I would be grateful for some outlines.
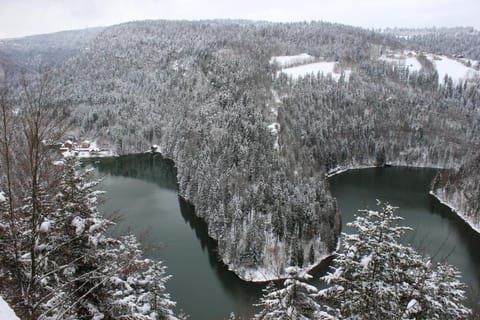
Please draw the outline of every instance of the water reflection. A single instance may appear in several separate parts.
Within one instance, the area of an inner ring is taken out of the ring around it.
[[[375,208],[376,199],[386,202],[399,207],[399,214],[405,219],[403,223],[413,228],[414,232],[407,235],[405,241],[413,244],[420,252],[433,256],[435,261],[445,261],[457,267],[462,272],[463,280],[474,291],[478,290],[480,282],[480,252],[477,247],[480,242],[480,236],[475,232],[461,219],[429,194],[430,184],[438,170],[425,168],[388,167],[390,168],[376,168],[350,171],[333,177],[329,180],[332,192],[336,196],[343,219],[343,230],[347,232],[351,230],[344,225],[353,220],[358,209]]]
[[[178,309],[182,309],[194,319],[224,319],[233,311],[238,315],[252,316],[254,310],[252,306],[260,296],[264,284],[253,284],[242,281],[219,260],[216,249],[216,241],[208,236],[207,227],[204,221],[196,216],[193,207],[177,194],[176,172],[172,162],[157,155],[148,155],[127,156],[90,162],[105,179],[100,188],[107,191],[108,198],[103,209],[107,211],[119,209],[124,216],[112,232],[119,234],[125,233],[126,228],[143,240],[142,244],[148,248],[147,255],[164,261],[173,277],[168,283],[168,289],[178,304]]]

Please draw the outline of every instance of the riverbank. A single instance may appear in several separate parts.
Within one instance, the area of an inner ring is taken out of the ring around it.
[[[431,164],[420,165],[416,164],[416,165],[407,164],[400,162],[391,162],[386,164],[382,166],[373,165],[369,164],[356,165],[344,166],[337,166],[336,168],[329,170],[326,174],[327,179],[339,174],[347,172],[351,170],[356,170],[376,168],[391,167],[405,167],[416,168],[437,169],[441,170],[446,169],[446,167],[438,166]]]
[[[274,281],[284,280],[289,277],[287,272],[281,275],[275,274],[267,274],[268,271],[255,269],[246,269],[244,272],[244,277],[238,275],[236,271],[228,268],[229,271],[233,272],[242,280],[247,282],[256,283],[264,283]],[[311,274],[315,270],[322,268],[330,262],[332,258],[339,249],[339,245],[337,245],[337,249],[333,252],[329,254],[324,255],[319,261],[315,263],[310,266],[303,268],[299,268],[300,272],[299,274]]]
[[[453,201],[449,201],[443,196],[431,190],[430,189],[429,194],[439,201],[443,205],[447,207],[467,224],[476,232],[480,235],[480,224],[477,224],[470,220],[468,215],[463,212]],[[346,172],[353,170],[358,170],[374,168],[382,168],[382,167],[371,165],[360,165],[356,166],[338,167],[329,171],[326,175],[327,179]],[[417,166],[407,165],[399,163],[387,163],[384,167],[400,167],[423,168],[437,169],[440,170],[447,168],[435,166]]]
[[[429,193],[432,196],[436,199],[443,205],[447,207],[466,223],[468,225],[476,232],[480,235],[480,225],[477,225],[472,221],[469,220],[467,215],[455,205],[445,199],[445,198],[431,190]]]
[[[129,229],[140,235],[145,235],[144,229],[150,230],[147,244],[165,244],[158,250],[154,250],[149,258],[162,260],[169,267],[168,272],[173,276],[166,286],[179,307],[196,319],[226,319],[231,311],[248,318],[255,313],[253,305],[260,297],[265,284],[261,282],[247,282],[242,280],[221,261],[217,252],[217,241],[208,236],[208,228],[202,219],[196,216],[193,206],[178,197],[175,178],[174,163],[158,156],[145,156],[136,157],[121,157],[106,161],[93,161],[105,177],[105,186],[109,196],[106,213],[120,207],[125,213],[118,230]],[[377,199],[382,199],[398,206],[406,224],[413,227],[423,237],[428,237],[421,246],[429,256],[448,257],[449,263],[459,268],[464,276],[464,282],[476,288],[479,282],[477,269],[480,264],[477,248],[478,238],[467,226],[429,196],[429,185],[437,171],[411,168],[390,167],[364,170],[353,170],[343,175],[337,175],[330,180],[331,192],[338,200],[338,207],[344,221],[342,225],[344,233],[351,231],[344,225],[354,220],[359,209],[374,208]],[[330,260],[325,255],[319,264],[303,270],[313,276],[312,283],[321,289],[325,284],[318,280],[330,269]],[[203,289],[193,290],[191,288],[208,288],[209,295],[205,295]],[[277,274],[276,279],[283,279]],[[334,250],[338,252],[338,246]]]
[[[231,265],[225,262],[221,254],[217,254],[218,259],[222,260],[227,269],[235,274],[240,279],[247,282],[259,283],[285,279],[288,275],[283,272],[272,272],[273,269],[258,267],[260,268],[243,268],[236,265]],[[336,250],[332,252],[322,254],[316,262],[308,266],[301,269],[304,273],[309,273],[325,264],[335,253],[339,248],[338,243]],[[377,168],[382,168],[371,165],[357,165],[359,166],[342,167],[338,167],[334,170],[331,170],[326,176],[327,178],[331,178],[342,173],[354,170]],[[161,148],[157,146],[153,146],[150,151],[148,150],[142,154],[149,154],[160,155],[162,158],[167,159],[173,162],[173,166],[175,167],[175,162],[171,159],[163,154]],[[455,212],[459,211],[443,199],[438,200],[450,208]],[[385,167],[401,167],[420,168],[417,166],[397,165],[393,166],[388,163]],[[210,238],[218,245],[217,239],[214,238],[209,235]],[[479,229],[469,224],[475,231],[479,232]],[[468,221],[461,215],[457,213],[460,217],[468,223]],[[201,220],[205,222],[204,218],[199,217]],[[177,173],[177,179],[181,178]],[[188,201],[190,199],[184,198]]]

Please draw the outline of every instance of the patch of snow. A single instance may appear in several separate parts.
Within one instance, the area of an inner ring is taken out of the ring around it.
[[[422,309],[420,303],[415,299],[413,299],[409,301],[409,302],[406,309],[405,314],[409,319],[411,317],[409,316],[415,315],[422,311]]]
[[[274,150],[278,151],[280,150],[279,139],[280,124],[276,121],[278,121],[278,110],[281,105],[282,105],[282,101],[279,96],[277,92],[272,88],[271,91],[273,98],[273,106],[270,107],[270,111],[274,118],[273,123],[267,126],[273,136],[275,136],[274,147],[273,145]]]
[[[372,165],[351,165],[353,166],[343,167],[339,166],[328,171],[328,172],[326,175],[327,178],[330,178],[336,175],[352,170],[365,169],[371,168],[375,168],[378,166]]]
[[[280,67],[283,68],[295,65],[308,63],[314,61],[315,59],[316,58],[306,53],[303,53],[298,55],[284,56],[275,56],[270,59],[270,64],[276,64]]]
[[[290,276],[287,270],[282,274],[272,272],[272,271],[265,268],[249,269],[251,268],[242,268],[240,267],[234,270],[240,278],[245,281],[252,282],[264,282],[287,279]],[[306,267],[296,267],[299,274],[308,277],[310,272],[317,267],[327,259],[331,257],[334,254],[325,254],[320,257],[317,262]],[[287,267],[290,272],[292,270]],[[229,270],[234,271],[230,269],[230,267]]]
[[[16,315],[9,305],[6,303],[0,295],[0,319],[3,320],[20,320]]]
[[[414,52],[410,52],[407,54],[404,52],[400,53],[391,53],[384,55],[380,56],[380,60],[406,67],[411,71],[420,71],[422,67],[416,57],[416,53]]]
[[[80,217],[76,216],[72,221],[71,225],[75,227],[76,229],[76,234],[79,235],[85,230],[85,220]]]
[[[360,264],[362,265],[364,271],[366,271],[368,268],[368,266],[372,259],[372,254],[371,254],[367,256],[364,256],[361,260]]]
[[[282,102],[278,94],[275,90],[272,89],[271,91],[274,99],[275,104],[282,104]]]
[[[51,227],[51,222],[52,221],[48,220],[43,222],[42,223],[40,226],[39,231],[44,233],[48,233]]]
[[[480,72],[470,67],[465,66],[464,64],[456,60],[443,56],[437,56],[430,54],[426,56],[435,66],[437,70],[439,78],[439,83],[443,82],[446,74],[451,77],[454,83],[457,83],[461,80],[475,77],[480,76]]]
[[[306,64],[298,66],[283,69],[278,73],[282,72],[290,76],[295,79],[305,76],[309,74],[314,74],[321,73],[325,75],[331,74],[333,79],[337,82],[342,74],[334,71],[336,63],[334,62],[317,62],[315,63]],[[350,70],[345,70],[345,78],[347,82],[351,72]]]
[[[268,128],[273,135],[278,135],[278,133],[280,129],[280,124],[276,122],[273,123],[268,126]]]
[[[419,71],[422,67],[420,63],[419,62],[416,57],[407,57],[405,60],[405,65],[410,69],[408,70],[415,71]]]
[[[146,153],[150,153],[154,154],[155,153],[164,154],[164,151],[162,147],[156,144],[154,144],[147,150],[143,152]]]
[[[5,192],[1,192],[0,190],[0,202],[5,202],[6,200],[4,193]]]

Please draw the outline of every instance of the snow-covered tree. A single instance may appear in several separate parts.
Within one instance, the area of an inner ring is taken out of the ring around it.
[[[285,270],[289,277],[284,282],[282,288],[276,288],[274,283],[269,283],[265,289],[262,297],[257,305],[262,308],[260,312],[254,316],[254,320],[299,320],[316,319],[319,310],[319,306],[313,295],[317,293],[317,288],[305,282],[305,281],[312,277],[308,274],[302,273],[298,267],[289,267]]]
[[[4,226],[1,248],[4,253],[0,267],[2,278],[0,282],[0,290],[6,291],[5,298],[14,302],[13,306],[20,310],[19,316],[26,319],[36,319],[41,309],[40,301],[52,291],[46,280],[51,273],[50,265],[49,242],[45,240],[51,218],[55,213],[55,204],[53,200],[61,174],[54,167],[53,161],[55,156],[49,144],[59,138],[62,126],[58,116],[62,109],[53,102],[56,91],[50,72],[40,74],[35,80],[27,80],[26,76],[22,78],[22,92],[18,97],[14,97],[6,91],[2,91],[0,100],[1,114],[0,163],[2,174],[0,178],[0,188],[5,194],[6,200],[0,214],[0,225]]]
[[[357,232],[353,234],[343,234],[342,241],[344,248],[334,259],[334,266],[332,271],[322,278],[331,286],[319,292],[318,296],[324,304],[326,312],[340,319],[466,319],[471,311],[464,305],[465,295],[465,286],[460,280],[460,274],[453,267],[439,263],[433,263],[430,258],[424,258],[411,247],[400,243],[400,237],[411,228],[399,225],[399,221],[403,219],[395,214],[396,207],[379,203],[380,211],[362,210],[354,222],[348,224]]]
[[[124,318],[144,320],[149,319],[175,319],[172,309],[175,305],[166,291],[165,284],[169,278],[162,263],[141,257],[143,253],[136,238],[130,234],[117,240],[106,236],[107,228],[113,223],[97,212],[97,196],[99,192],[95,190],[98,181],[90,179],[90,170],[78,171],[78,161],[74,158],[64,159],[63,170],[64,174],[60,189],[56,196],[58,216],[52,218],[48,228],[51,234],[48,238],[51,242],[49,248],[51,271],[48,282],[52,288],[51,294],[47,295],[42,305],[45,312],[41,315],[46,319],[59,317],[65,319],[77,319],[81,317],[100,317],[116,319]]]
[[[161,263],[144,258],[139,243],[134,236],[126,236],[120,239],[110,238],[106,232],[112,222],[105,218],[97,209],[99,191],[94,190],[99,182],[92,179],[90,170],[79,170],[79,162],[74,157],[58,161],[59,155],[48,143],[59,141],[60,127],[56,124],[59,108],[54,108],[52,91],[48,86],[48,73],[31,85],[25,82],[24,102],[14,111],[11,101],[0,95],[1,128],[0,147],[0,165],[2,169],[0,182],[0,294],[9,302],[22,319],[80,319],[84,318],[103,319],[136,319],[141,320],[176,319],[171,308],[175,305],[166,292],[164,283],[169,279]],[[17,120],[20,125],[15,128]]]

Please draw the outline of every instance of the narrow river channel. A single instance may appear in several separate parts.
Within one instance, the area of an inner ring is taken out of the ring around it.
[[[207,236],[205,224],[195,217],[192,207],[178,196],[174,163],[157,155],[137,155],[108,159],[95,160],[88,163],[95,167],[99,175],[105,177],[99,189],[107,191],[106,201],[100,209],[107,213],[118,212],[121,217],[112,233],[132,232],[145,244],[147,256],[163,260],[172,276],[166,287],[180,308],[189,315],[192,320],[203,319],[216,320],[227,318],[230,312],[248,316],[254,312],[252,304],[256,302],[261,294],[262,284],[247,283],[239,279],[218,260],[215,249],[215,242]],[[354,214],[361,208],[375,208],[376,198],[399,207],[405,223],[415,229],[406,240],[411,242],[424,253],[434,256],[436,260],[445,260],[462,271],[464,281],[476,292],[480,286],[480,252],[477,248],[480,243],[480,237],[448,209],[428,195],[429,185],[435,174],[436,169],[428,169],[396,167],[354,170],[330,178],[331,189],[338,202],[342,215],[344,231],[349,231],[345,224],[353,219]],[[320,278],[322,270],[313,275]]]

